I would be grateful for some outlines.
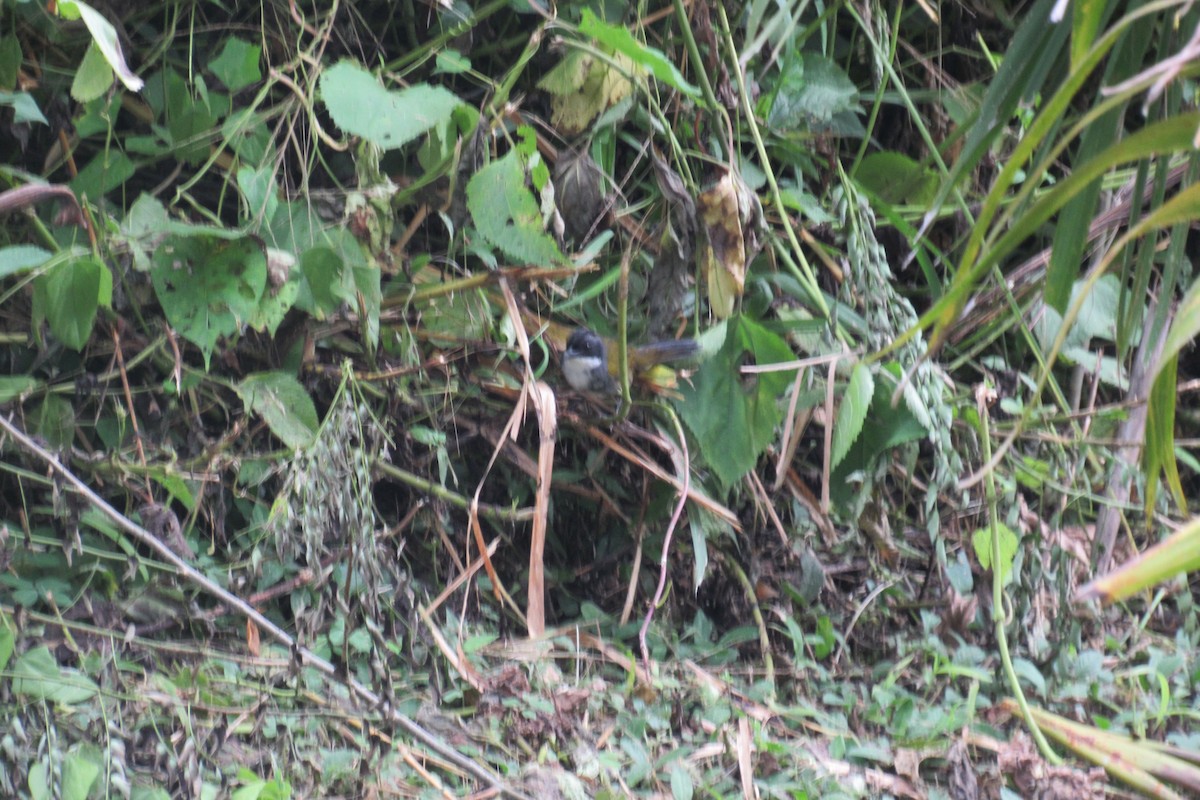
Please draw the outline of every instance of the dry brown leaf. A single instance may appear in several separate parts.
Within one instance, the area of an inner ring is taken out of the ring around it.
[[[762,210],[757,198],[749,189],[736,171],[727,168],[724,175],[711,187],[696,198],[699,215],[707,233],[708,243],[703,255],[703,266],[707,276],[710,305],[714,314],[720,318],[727,318],[732,315],[737,300],[743,293],[747,266],[760,249],[757,232],[762,220]]]

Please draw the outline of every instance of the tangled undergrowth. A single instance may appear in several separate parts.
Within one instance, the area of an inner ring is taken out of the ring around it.
[[[1,210],[0,332],[0,794],[25,797],[546,796],[1101,797],[1123,785],[1160,797],[1196,791],[1197,627],[1185,548],[1137,584],[1094,580],[1181,525],[1195,481],[1190,341],[1198,331],[1190,265],[1196,189],[1194,88],[1185,70],[1200,12],[1169,1],[1105,13],[1085,3],[1052,24],[1055,5],[711,4],[370,3],[111,4],[103,13],[66,0],[49,9],[16,2],[0,7]],[[573,391],[560,370],[572,331],[600,333],[620,395]],[[699,355],[684,364],[654,364],[648,342],[695,338]]]

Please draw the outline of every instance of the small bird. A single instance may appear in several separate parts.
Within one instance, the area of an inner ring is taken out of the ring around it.
[[[611,352],[603,339],[591,330],[580,328],[571,333],[563,355],[562,370],[567,382],[577,391],[595,394],[619,394],[621,390],[615,377],[620,373],[614,348]],[[691,359],[699,353],[699,345],[694,339],[658,341],[628,348],[630,371],[635,378],[645,378],[659,365]]]

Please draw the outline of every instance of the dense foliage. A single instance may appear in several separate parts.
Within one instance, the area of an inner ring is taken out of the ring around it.
[[[7,3],[0,4],[0,428],[0,795],[40,798],[438,795],[490,789],[517,796],[1098,797],[1118,782],[1164,798],[1198,791],[1199,627],[1186,571],[1200,565],[1188,500],[1197,484],[1192,343],[1200,327],[1191,263],[1200,196],[1193,59],[1200,53],[1200,11],[1184,3],[737,3],[345,2]],[[572,391],[560,373],[569,335],[579,326],[602,334],[620,396]],[[689,349],[659,343],[694,337],[700,355],[668,367],[653,360]]]

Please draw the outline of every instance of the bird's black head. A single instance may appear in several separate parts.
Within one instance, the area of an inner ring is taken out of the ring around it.
[[[604,362],[606,353],[603,340],[596,334],[588,329],[581,328],[574,331],[567,340],[566,353],[572,356],[577,356],[597,358]]]

